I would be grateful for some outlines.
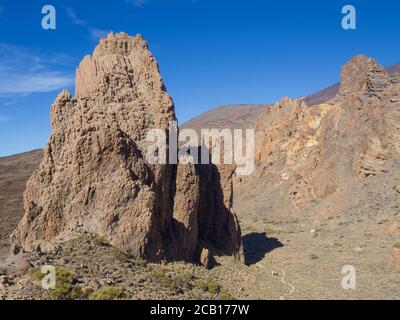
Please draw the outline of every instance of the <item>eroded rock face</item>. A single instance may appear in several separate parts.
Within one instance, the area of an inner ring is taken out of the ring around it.
[[[207,249],[213,253],[235,255],[241,249],[240,230],[237,220],[225,198],[226,193],[211,194],[210,186],[221,186],[221,181],[208,175],[216,169],[213,165],[205,166],[201,172],[193,165],[149,165],[145,159],[147,144],[145,138],[149,129],[156,128],[167,130],[169,122],[176,119],[172,100],[166,91],[155,59],[148,50],[146,41],[140,36],[130,37],[124,33],[111,35],[102,40],[91,56],[86,56],[77,70],[75,97],[66,91],[61,92],[52,106],[51,115],[52,133],[45,150],[44,160],[28,182],[24,198],[25,214],[18,227],[11,236],[15,251],[43,249],[57,241],[67,240],[82,232],[86,232],[102,236],[112,244],[151,261],[176,260],[199,261],[202,250]],[[205,197],[216,204],[212,207],[203,208]]]
[[[285,98],[271,107],[266,108],[256,121],[256,148],[257,168],[255,177],[249,177],[240,190],[254,188],[253,196],[258,192],[264,195],[264,201],[272,207],[272,211],[288,211],[292,209],[302,209],[325,199],[332,198],[332,207],[339,211],[343,207],[350,206],[358,188],[369,178],[389,174],[399,161],[400,125],[400,96],[399,74],[391,76],[374,60],[363,56],[357,56],[347,63],[342,70],[340,91],[335,98],[320,105],[308,106],[301,100]],[[369,197],[365,194],[359,197]],[[360,189],[360,193],[366,192]]]

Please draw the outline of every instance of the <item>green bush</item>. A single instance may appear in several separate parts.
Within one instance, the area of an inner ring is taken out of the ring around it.
[[[181,271],[174,273],[167,274],[165,271],[160,268],[152,270],[152,274],[154,278],[155,278],[163,285],[167,288],[176,293],[183,293],[187,289],[192,289],[192,282],[195,278],[192,273]]]
[[[208,282],[206,282],[206,281],[202,279],[198,279],[195,283],[196,287],[203,291],[208,291]]]
[[[129,261],[130,257],[127,253],[117,248],[114,248],[113,251],[113,255],[116,260],[122,263],[127,263]]]
[[[31,276],[32,280],[35,282],[41,282],[45,275],[45,274],[42,273],[40,269],[35,271],[34,271]]]
[[[206,292],[208,292],[212,294],[217,294],[221,292],[221,286],[217,283],[216,282],[211,280],[207,281],[202,279],[198,279],[195,284],[197,288],[198,288]]]
[[[131,298],[130,296],[117,287],[103,287],[98,290],[91,295],[90,295],[89,299],[92,300],[127,300]]]
[[[315,260],[319,258],[316,254],[311,254],[310,257],[311,260]]]
[[[221,292],[219,296],[219,300],[225,300],[229,301],[227,300],[233,301],[231,300],[236,300],[236,298],[229,293],[224,289],[222,287]]]
[[[77,300],[82,298],[82,289],[74,285],[74,274],[68,270],[62,267],[55,267],[56,275],[56,284],[55,289],[50,289],[48,292],[49,297],[54,300]],[[41,282],[46,275],[40,271],[42,270],[37,270],[31,274],[32,280],[36,282]]]
[[[210,281],[208,284],[208,292],[214,294],[216,294],[220,292],[221,290],[221,286],[215,282],[214,281]]]
[[[82,289],[74,285],[75,278],[73,273],[66,269],[62,267],[55,267],[56,277],[55,289],[50,289],[48,292],[50,298],[54,300],[76,300],[82,298]],[[36,270],[31,276],[33,281],[37,282],[41,282],[46,275],[41,272],[41,270]]]
[[[74,300],[79,299],[82,293],[81,288],[73,286],[74,278],[74,274],[68,270],[62,267],[56,267],[56,285],[54,290],[50,290],[49,293],[51,298],[57,300]]]

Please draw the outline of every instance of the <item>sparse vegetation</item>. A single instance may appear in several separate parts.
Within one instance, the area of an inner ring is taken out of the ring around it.
[[[74,274],[68,270],[62,267],[55,267],[56,276],[56,280],[55,289],[50,289],[48,292],[50,298],[54,300],[75,300],[79,299],[83,297],[83,293],[81,288],[74,285],[75,281]],[[36,270],[32,275],[32,280],[36,282],[40,282],[46,275],[41,272],[41,270]]]
[[[130,257],[127,253],[123,251],[118,248],[114,248],[113,251],[113,255],[116,260],[122,263],[127,263],[129,261]]]
[[[126,263],[131,262],[133,265],[138,266],[144,267],[147,265],[147,261],[146,261],[140,257],[135,257],[129,253],[122,250],[118,248],[114,247],[112,253],[113,251],[113,257],[118,261],[122,263]]]
[[[200,279],[196,281],[195,286],[204,291],[206,291],[212,294],[216,294],[220,293],[221,289],[221,286],[217,283],[211,280],[207,281],[202,279]]]
[[[74,300],[79,299],[82,294],[81,288],[74,286],[74,276],[71,272],[64,268],[60,267],[56,267],[56,286],[54,290],[50,290],[49,293],[52,299],[59,300],[70,300],[70,299]]]
[[[121,288],[115,287],[104,287],[91,294],[89,298],[91,300],[127,300],[131,299],[131,296],[123,291],[122,290]]]
[[[147,261],[146,261],[143,259],[139,257],[133,257],[131,260],[131,261],[135,266],[139,266],[143,267],[147,266]]]
[[[189,272],[180,270],[175,272],[169,273],[166,272],[160,268],[157,268],[152,271],[152,276],[164,286],[172,291],[176,293],[183,293],[187,289],[192,289],[193,285],[195,278],[193,274]]]
[[[393,248],[400,249],[400,242],[399,242],[395,244],[394,246],[395,247]]]
[[[102,236],[96,234],[94,237],[94,241],[96,245],[101,246],[108,246],[109,244],[106,239]]]
[[[219,296],[219,300],[235,300],[237,299],[233,296],[219,284],[212,280],[210,280],[198,279],[195,283],[196,287],[201,290],[215,295],[218,294]]]
[[[312,253],[311,255],[310,253],[310,258],[311,260],[315,260],[319,258],[317,255]]]
[[[211,294],[216,294],[220,292],[221,288],[221,286],[215,282],[214,281],[210,281],[208,284],[208,292],[213,293]]]
[[[6,275],[7,273],[5,269],[0,268],[0,276]]]
[[[203,291],[207,291],[208,289],[208,282],[202,279],[198,279],[197,281],[196,279],[195,286],[198,288]]]
[[[219,296],[219,300],[228,300],[233,301],[231,300],[236,300],[236,298],[229,293],[224,289],[222,287],[221,292]]]

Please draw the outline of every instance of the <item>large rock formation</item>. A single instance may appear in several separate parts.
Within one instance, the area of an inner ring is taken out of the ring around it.
[[[202,253],[238,255],[241,245],[240,229],[236,217],[231,211],[232,171],[221,178],[218,169],[212,165],[149,165],[145,158],[147,144],[145,137],[150,129],[159,128],[167,131],[169,122],[175,120],[173,101],[166,91],[155,59],[148,50],[146,41],[140,36],[132,37],[122,33],[116,35],[112,33],[102,40],[91,56],[86,56],[77,70],[75,97],[66,91],[61,92],[52,106],[51,115],[52,133],[45,150],[44,160],[28,182],[24,198],[25,214],[17,229],[12,233],[13,251],[43,249],[55,242],[69,239],[82,232],[86,232],[102,236],[112,244],[152,261],[176,260],[199,261]]]
[[[365,202],[372,194],[380,195],[382,181],[372,181],[373,177],[390,180],[394,177],[400,158],[400,74],[391,75],[374,60],[363,56],[357,56],[347,63],[342,70],[340,90],[335,98],[319,105],[307,106],[305,101],[285,98],[262,112],[256,121],[256,150],[257,168],[255,176],[244,180],[238,187],[236,199],[239,207],[250,197],[254,199],[250,210],[265,211],[265,204],[268,204],[268,213],[277,215],[301,210],[318,205],[318,212],[341,211],[352,206],[356,201]]]

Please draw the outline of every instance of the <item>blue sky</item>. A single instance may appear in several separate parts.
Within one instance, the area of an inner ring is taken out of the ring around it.
[[[150,48],[157,59],[169,93],[174,99],[178,118],[181,123],[217,105],[247,103],[271,103],[286,95],[293,97],[304,96],[338,81],[341,66],[357,53],[375,57],[383,66],[400,62],[400,23],[398,17],[400,10],[400,1],[376,0],[361,1],[319,0],[288,1],[248,0],[118,0],[109,1],[81,0],[56,1],[52,0],[0,0],[0,156],[7,155],[43,147],[50,133],[49,118],[50,105],[63,87],[73,90],[74,71],[83,56],[92,52],[100,37],[110,31],[123,31],[133,35],[140,32],[149,42]],[[341,28],[341,8],[346,4],[355,5],[357,12],[357,30],[347,32]],[[57,30],[43,30],[41,26],[41,8],[48,4],[55,5],[57,12]]]

